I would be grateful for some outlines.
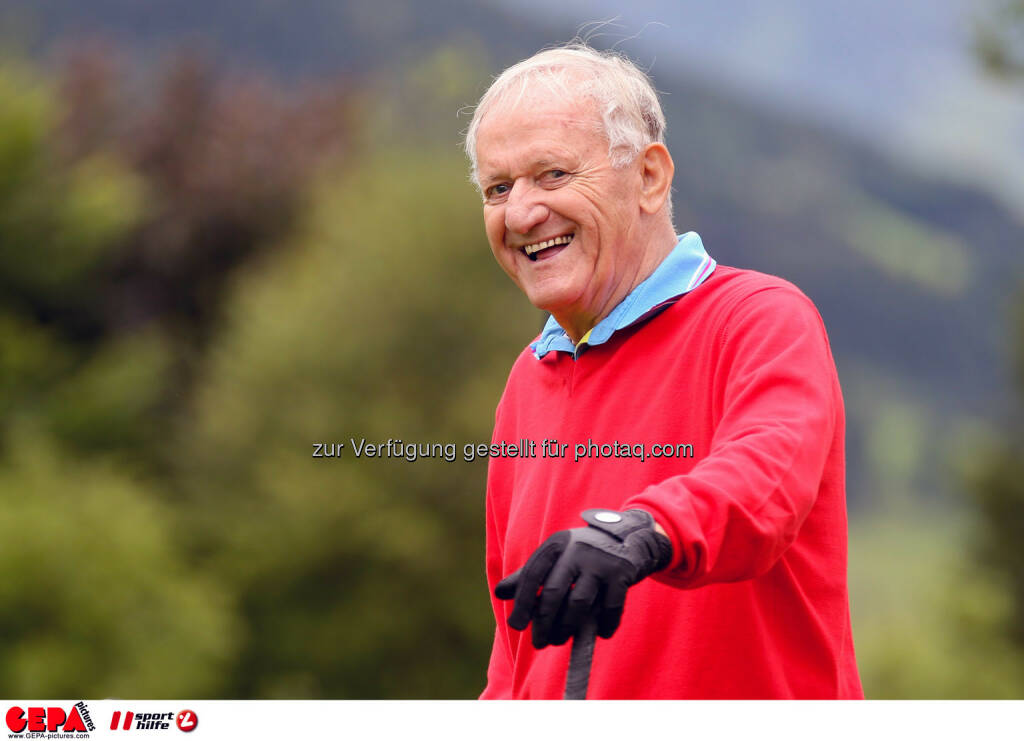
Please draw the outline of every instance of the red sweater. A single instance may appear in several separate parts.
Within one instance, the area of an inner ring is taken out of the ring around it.
[[[536,440],[535,457],[497,457],[490,459],[487,501],[487,572],[489,587],[522,565],[540,543],[556,530],[584,526],[579,512],[590,507],[647,509],[666,530],[675,548],[672,565],[630,589],[621,625],[613,638],[596,643],[588,698],[862,698],[848,613],[843,402],[824,327],[812,303],[794,286],[776,277],[719,266],[706,282],[651,319],[615,333],[606,343],[587,349],[575,360],[565,352],[552,352],[538,360],[527,348],[516,361],[497,411],[493,442]],[[505,624],[513,603],[492,599],[497,628],[483,699],[562,697],[570,645],[534,650],[529,637]],[[595,451],[575,462],[576,445],[591,442],[620,447]],[[564,458],[542,457],[545,437],[566,446]],[[679,457],[651,457],[654,445],[668,443]],[[621,457],[624,445],[647,458]]]

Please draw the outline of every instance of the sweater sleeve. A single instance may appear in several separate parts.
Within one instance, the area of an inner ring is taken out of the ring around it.
[[[673,545],[673,562],[652,578],[682,588],[749,579],[767,572],[795,539],[818,494],[826,459],[832,444],[841,407],[835,370],[821,318],[809,300],[794,287],[782,285],[762,289],[742,299],[728,316],[719,334],[720,350],[714,378],[708,382],[709,393],[715,394],[716,422],[708,455],[688,472],[651,486],[629,499],[624,507],[648,510],[666,530]]]

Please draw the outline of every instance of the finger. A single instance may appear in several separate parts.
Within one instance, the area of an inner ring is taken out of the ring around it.
[[[566,600],[566,609],[556,622],[555,627],[550,634],[550,642],[554,645],[562,645],[575,635],[593,612],[600,590],[601,582],[594,574],[584,573],[576,582]]]
[[[607,639],[611,637],[617,629],[621,620],[627,591],[630,585],[625,577],[611,581],[607,586],[598,614],[598,635],[602,638]]]
[[[516,589],[518,585],[522,570],[523,569],[519,569],[503,579],[495,586],[494,593],[497,598],[503,600],[512,599],[515,595]]]
[[[563,645],[572,637],[572,633],[566,633],[564,626],[566,616],[568,609],[568,598],[563,602],[553,622],[553,625],[548,634],[547,640],[550,645]]]
[[[570,563],[565,559],[561,559],[554,566],[544,584],[533,618],[532,638],[534,647],[538,649],[543,648],[551,643],[549,637],[556,620],[562,612],[573,582],[579,574],[578,567]]]
[[[507,621],[509,626],[517,630],[524,630],[530,621],[538,598],[538,591],[561,554],[569,536],[567,531],[562,531],[553,535],[533,553],[521,570],[516,590],[514,608]]]

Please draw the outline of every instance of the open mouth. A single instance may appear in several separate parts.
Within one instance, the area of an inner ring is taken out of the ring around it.
[[[543,241],[527,245],[521,248],[525,255],[532,261],[536,261],[540,253],[551,248],[568,245],[574,239],[574,234],[567,234]]]

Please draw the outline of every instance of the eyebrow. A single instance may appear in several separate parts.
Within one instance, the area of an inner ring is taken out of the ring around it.
[[[549,169],[554,166],[567,167],[567,163],[554,159],[545,157],[541,157],[531,162],[528,168],[532,171]],[[479,183],[484,187],[511,179],[511,176],[504,172],[500,172],[496,174],[481,178]]]

